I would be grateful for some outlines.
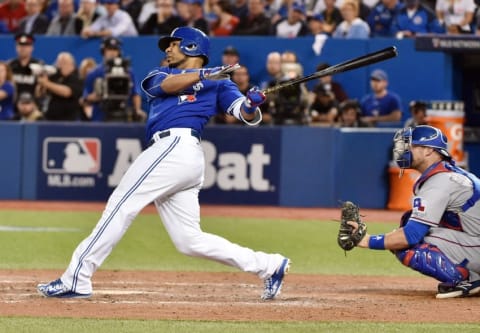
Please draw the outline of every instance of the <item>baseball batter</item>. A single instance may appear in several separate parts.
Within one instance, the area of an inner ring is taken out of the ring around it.
[[[203,68],[208,62],[209,38],[197,28],[181,27],[174,30],[170,36],[159,39],[159,48],[166,53],[167,67],[155,67],[142,81],[141,86],[148,98],[150,110],[146,128],[151,145],[137,157],[110,197],[101,218],[91,234],[78,245],[66,270],[59,279],[37,286],[38,292],[47,297],[83,298],[92,296],[92,276],[124,234],[138,213],[146,206],[153,201],[172,241],[180,253],[212,260],[255,274],[264,280],[262,299],[267,300],[275,298],[280,291],[284,277],[289,268],[290,260],[282,255],[259,252],[234,244],[223,238],[202,231],[200,227],[200,211],[198,196],[204,177],[204,156],[200,143],[201,134],[208,120],[218,112],[225,112],[250,125],[258,124],[261,120],[259,105],[265,101],[265,95],[255,87],[244,96],[228,78],[228,73],[236,69],[236,65],[211,68]]]
[[[412,128],[406,128],[398,131],[394,138],[394,157],[400,168],[410,168],[418,170],[421,174],[413,189],[412,210],[405,213],[402,219],[400,228],[384,235],[367,235],[358,243],[359,247],[374,249],[390,249],[403,264],[423,274],[439,280],[437,298],[463,297],[472,295],[480,292],[480,202],[480,180],[474,175],[456,166],[447,150],[447,138],[440,130],[431,126],[423,125]],[[355,228],[357,223],[349,222]]]

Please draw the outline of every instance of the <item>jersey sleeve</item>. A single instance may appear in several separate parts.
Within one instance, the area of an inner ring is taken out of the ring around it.
[[[255,118],[250,121],[246,120],[242,117],[240,109],[246,97],[239,91],[237,87],[232,81],[228,80],[222,80],[219,89],[217,100],[220,108],[223,112],[235,117],[244,123],[248,125],[252,126],[256,125],[260,123],[262,119],[262,115],[260,110],[261,109],[257,108]]]
[[[142,81],[140,84],[141,89],[146,95],[150,99],[157,97],[163,96],[165,93],[160,86],[164,79],[168,76],[168,72],[162,67],[158,67],[148,73],[146,77]]]

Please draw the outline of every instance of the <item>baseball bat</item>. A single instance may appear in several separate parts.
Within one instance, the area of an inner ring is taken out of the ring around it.
[[[331,75],[355,69],[372,64],[392,58],[398,55],[395,45],[387,48],[352,59],[346,61],[329,67],[304,77],[290,80],[268,88],[263,91],[264,94],[268,94],[283,89],[283,88]]]

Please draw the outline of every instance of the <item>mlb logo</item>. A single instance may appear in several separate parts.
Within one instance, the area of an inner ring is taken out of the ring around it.
[[[68,137],[66,138],[56,137],[54,138],[46,138],[43,143],[43,157],[42,161],[43,171],[47,173],[89,174],[95,174],[100,171],[101,143],[97,138],[76,138]]]

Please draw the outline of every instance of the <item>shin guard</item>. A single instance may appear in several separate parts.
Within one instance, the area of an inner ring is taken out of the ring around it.
[[[434,245],[424,243],[422,244],[418,244],[408,249],[393,252],[402,264],[425,275],[432,277],[442,282],[446,282],[454,284],[467,279],[469,275],[469,270],[465,267],[468,261],[465,259],[461,264],[455,264],[441,251]]]

